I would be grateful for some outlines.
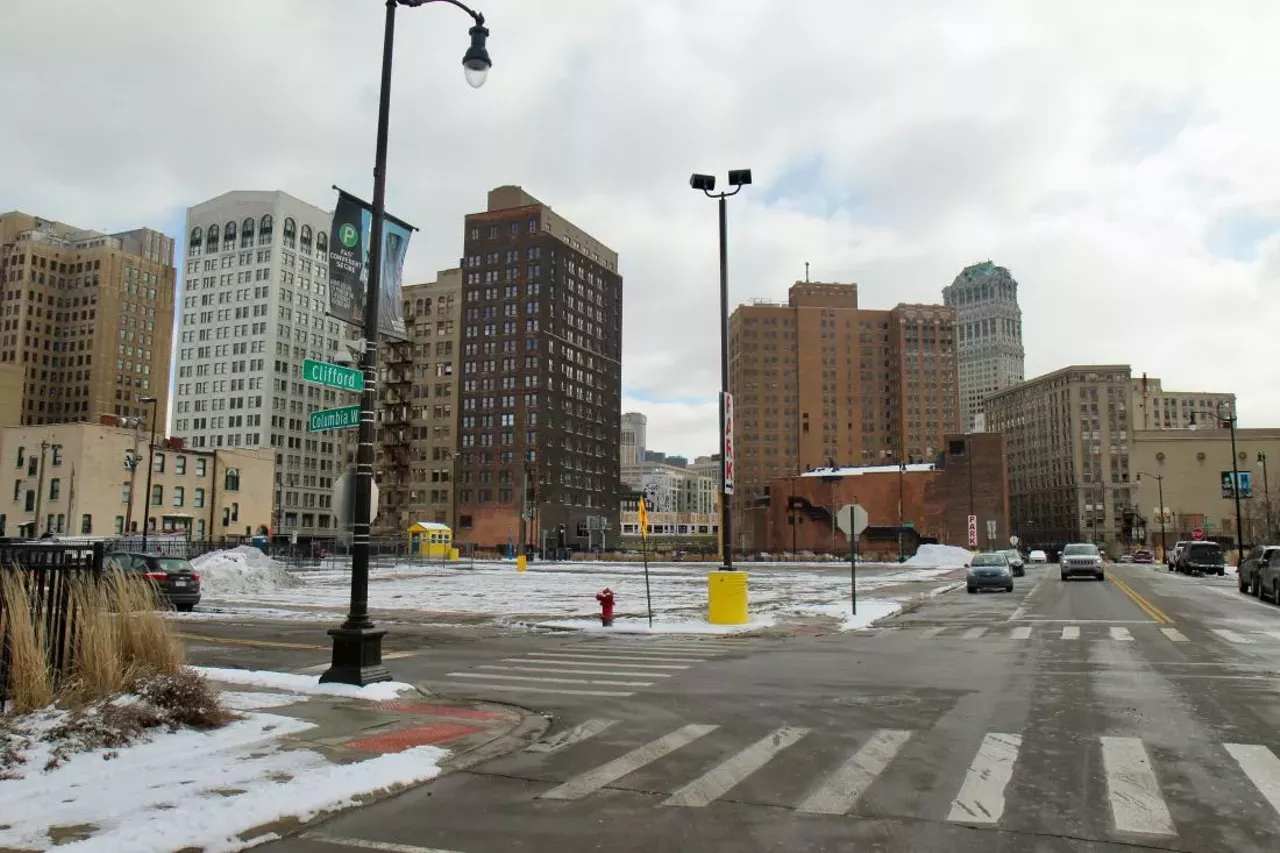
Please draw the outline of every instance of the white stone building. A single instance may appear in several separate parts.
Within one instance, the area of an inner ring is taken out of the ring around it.
[[[967,267],[942,291],[944,304],[956,310],[956,348],[961,422],[966,432],[981,431],[983,401],[986,396],[1024,381],[1025,354],[1022,333],[1021,313],[1017,298],[1018,284],[1007,269],[987,261]]]

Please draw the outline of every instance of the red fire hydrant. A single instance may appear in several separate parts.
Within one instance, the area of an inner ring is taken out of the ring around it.
[[[613,622],[614,604],[614,593],[610,588],[606,588],[595,596],[601,607],[601,612],[600,617],[603,626],[608,627],[612,626]]]

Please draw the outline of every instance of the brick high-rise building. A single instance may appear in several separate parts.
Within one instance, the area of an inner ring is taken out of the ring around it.
[[[456,539],[491,546],[518,542],[522,504],[526,511],[526,535],[529,546],[546,548],[602,545],[606,527],[609,541],[617,541],[620,491],[619,462],[621,403],[622,281],[615,252],[515,185],[489,191],[487,210],[465,216],[462,298]]]
[[[21,423],[32,424],[95,420],[101,414],[150,417],[151,408],[137,403],[138,396],[154,396],[161,422],[167,409],[176,275],[173,238],[146,227],[109,235],[14,211],[0,214],[0,289],[4,311],[0,334],[0,364],[19,366],[23,372]]]
[[[988,261],[965,268],[950,285],[943,289],[943,302],[956,310],[959,392],[963,430],[972,431],[983,428],[983,400],[988,395],[1023,381],[1025,354],[1022,335],[1021,313],[1017,298],[1018,284],[1007,269]]]
[[[787,305],[758,302],[737,307],[730,320],[730,386],[735,398],[737,469],[734,500],[737,546],[762,547],[750,509],[765,497],[770,481],[826,465],[848,466],[932,458],[943,450],[944,435],[959,429],[954,340],[954,310],[943,306],[902,304],[890,310],[860,309],[855,284],[798,282],[790,288]]]

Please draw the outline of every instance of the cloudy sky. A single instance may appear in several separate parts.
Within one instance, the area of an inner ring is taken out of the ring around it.
[[[713,450],[718,382],[715,205],[687,188],[689,172],[752,168],[756,183],[730,202],[731,301],[781,300],[809,261],[814,280],[858,282],[862,304],[880,309],[904,301],[933,301],[964,265],[988,259],[1009,267],[1021,285],[1029,376],[1077,362],[1129,363],[1177,390],[1235,390],[1244,426],[1280,425],[1276,328],[1280,328],[1280,98],[1279,4],[1272,0],[1077,2],[1038,0],[807,0],[478,0],[490,26],[494,69],[485,88],[471,91],[460,72],[469,18],[443,3],[400,11],[393,92],[388,208],[423,229],[409,250],[407,281],[458,263],[464,213],[482,209],[488,187],[516,182],[619,251],[625,280],[624,407],[649,414],[649,447],[692,455]],[[278,188],[330,208],[333,184],[370,193],[383,5],[375,0],[114,0],[110,3],[3,0],[4,49],[0,54],[0,210],[15,208],[104,231],[150,224],[182,238],[185,207],[228,190]]]

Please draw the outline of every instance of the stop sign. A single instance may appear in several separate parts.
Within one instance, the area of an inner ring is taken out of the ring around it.
[[[1194,541],[1203,541],[1205,538],[1205,531],[1201,528],[1198,527],[1193,529],[1192,534]]]

